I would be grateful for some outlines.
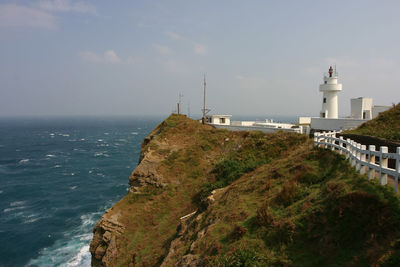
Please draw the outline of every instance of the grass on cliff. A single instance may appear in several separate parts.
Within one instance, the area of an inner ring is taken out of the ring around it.
[[[390,109],[386,111],[379,114],[377,118],[364,123],[357,128],[353,130],[347,131],[344,133],[363,135],[377,137],[397,142],[400,142],[400,103]]]
[[[204,211],[202,223],[191,225],[193,233],[206,228],[207,232],[192,253],[200,253],[210,266],[362,266],[379,264],[383,266],[400,266],[400,228],[400,201],[390,186],[381,186],[375,181],[368,181],[365,176],[359,175],[347,162],[344,158],[330,151],[321,149],[312,149],[304,145],[301,149],[293,150],[287,157],[272,161],[243,176],[215,196],[216,201]]]

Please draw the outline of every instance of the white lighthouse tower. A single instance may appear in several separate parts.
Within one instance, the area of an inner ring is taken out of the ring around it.
[[[338,119],[338,94],[342,89],[342,84],[338,84],[338,76],[335,68],[334,72],[332,66],[330,66],[328,76],[324,74],[324,83],[319,86],[319,91],[323,92],[322,108],[320,114],[320,118],[333,118]]]

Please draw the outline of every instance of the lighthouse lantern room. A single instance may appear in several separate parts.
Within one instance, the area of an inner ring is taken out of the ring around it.
[[[322,107],[320,114],[320,118],[338,118],[338,94],[342,89],[342,84],[338,84],[338,76],[336,70],[336,66],[334,71],[331,65],[329,69],[328,75],[324,75],[324,83],[319,86],[319,91],[323,92]]]

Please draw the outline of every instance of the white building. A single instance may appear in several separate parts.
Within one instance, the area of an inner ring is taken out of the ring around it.
[[[299,124],[304,127],[308,125],[315,130],[345,130],[355,128],[365,122],[378,116],[378,114],[390,108],[390,106],[373,106],[373,102],[372,98],[368,98],[360,97],[351,99],[351,116],[343,118],[338,118],[338,100],[337,93],[342,90],[342,85],[338,83],[338,76],[336,70],[334,72],[332,66],[329,69],[328,75],[324,75],[324,84],[319,85],[319,91],[323,93],[322,110],[321,108],[320,117],[311,117],[313,118],[303,117],[299,117]]]
[[[321,108],[320,117],[323,118],[331,118],[338,119],[338,94],[342,89],[342,84],[338,84],[338,77],[336,69],[334,73],[331,65],[329,69],[328,75],[324,75],[324,83],[319,86],[319,91],[323,93],[322,110]]]
[[[211,116],[207,116],[207,123],[209,123],[215,125],[229,125],[231,124],[230,119],[233,116],[229,115],[209,115]]]

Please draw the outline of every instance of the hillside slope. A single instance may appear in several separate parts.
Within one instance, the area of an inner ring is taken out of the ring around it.
[[[397,142],[400,142],[400,103],[390,109],[386,111],[379,114],[377,118],[364,123],[357,128],[353,130],[347,131],[344,133],[363,135],[377,137]]]
[[[400,223],[400,202],[389,187],[382,187],[355,172],[343,158],[327,150],[315,149],[305,136],[289,133],[264,134],[257,132],[231,132],[202,125],[183,116],[172,115],[155,129],[143,142],[141,161],[130,177],[130,192],[110,209],[95,226],[93,239],[90,248],[93,266],[234,266],[299,265],[303,266],[328,265],[372,265],[380,263],[388,266],[399,263],[400,231],[396,228]]]

